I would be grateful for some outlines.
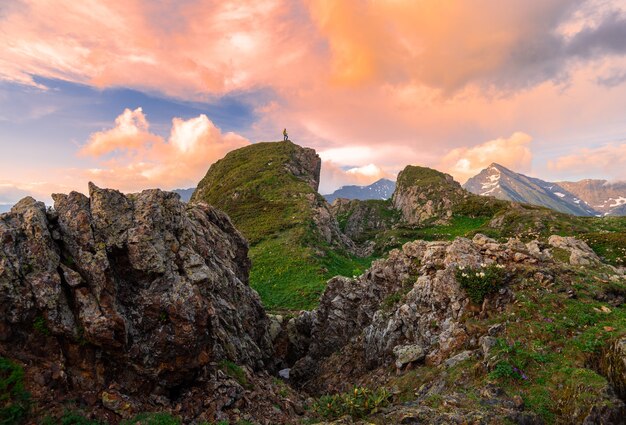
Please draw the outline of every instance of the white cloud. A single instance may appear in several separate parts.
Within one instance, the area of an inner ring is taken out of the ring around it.
[[[171,188],[193,186],[202,178],[211,164],[232,150],[250,144],[248,140],[234,133],[222,133],[205,114],[186,120],[174,117],[168,140],[149,131],[149,123],[141,108],[133,110],[127,109],[116,119],[114,128],[92,134],[87,142],[80,150],[80,154],[96,158],[100,163],[99,167],[85,170],[84,175],[100,185],[131,191],[151,187]]]

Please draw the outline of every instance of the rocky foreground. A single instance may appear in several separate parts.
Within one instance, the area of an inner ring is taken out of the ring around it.
[[[314,423],[325,420],[341,423],[487,423],[621,423],[625,413],[626,351],[624,302],[626,295],[625,270],[606,265],[583,241],[558,236],[524,243],[515,238],[502,243],[481,235],[444,242],[413,241],[375,262],[362,276],[331,278],[317,308],[292,317],[267,315],[256,293],[247,285],[250,266],[247,243],[226,215],[205,204],[184,205],[175,194],[154,190],[128,195],[91,186],[89,198],[80,194],[56,195],[53,210],[27,197],[0,219],[0,356],[25,369],[24,388],[33,395],[27,420],[35,424],[47,415],[58,418],[67,409],[79,409],[87,416],[115,424],[143,412],[167,412],[187,423]],[[355,411],[349,398],[319,398],[324,394],[368,394],[364,388],[380,391]],[[2,400],[1,409],[19,405],[12,397]]]
[[[226,215],[206,205],[185,206],[176,194],[153,190],[127,196],[113,190],[104,190],[91,185],[89,198],[81,194],[55,195],[54,209],[46,210],[44,204],[27,197],[0,219],[0,354],[24,365],[26,385],[42,412],[63,411],[67,400],[75,400],[95,416],[114,423],[139,412],[162,410],[178,413],[187,421],[214,420],[228,417],[221,410],[236,407],[267,417],[270,422],[281,422],[283,414],[274,412],[273,404],[283,405],[284,401],[272,399],[260,372],[254,388],[261,394],[257,398],[241,384],[246,378],[243,372],[239,382],[223,371],[235,367],[238,371],[264,371],[270,365],[273,351],[268,329],[268,319],[256,293],[248,285],[249,260],[247,242],[233,226]],[[265,405],[270,413],[262,413]]]

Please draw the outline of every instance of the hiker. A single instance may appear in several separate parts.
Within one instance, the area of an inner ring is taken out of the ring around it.
[[[284,141],[287,141],[288,139],[288,134],[286,128],[283,131]]]

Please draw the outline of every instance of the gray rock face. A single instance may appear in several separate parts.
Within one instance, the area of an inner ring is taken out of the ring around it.
[[[570,258],[569,260],[570,264],[583,266],[592,265],[596,265],[601,263],[600,259],[595,253],[585,242],[572,237],[564,237],[556,235],[552,235],[547,242],[551,245],[556,248],[564,249],[570,252]]]
[[[247,242],[233,226],[226,215],[205,204],[185,206],[174,193],[151,190],[126,196],[117,191],[100,189],[90,184],[90,198],[75,192],[68,195],[54,195],[55,209],[47,211],[42,203],[26,197],[0,219],[0,349],[3,355],[45,368],[51,362],[64,371],[65,381],[57,384],[86,394],[97,392],[114,383],[120,393],[129,395],[181,389],[215,368],[215,363],[224,358],[253,369],[261,367],[272,353],[268,319],[255,292],[248,285],[249,258]],[[35,322],[49,331],[50,337],[42,338],[32,329]]]
[[[396,358],[395,364],[398,369],[404,366],[413,362],[419,361],[423,359],[425,355],[424,349],[420,345],[414,344],[409,345],[400,345],[393,348],[393,353]]]
[[[321,168],[321,160],[314,149],[298,147],[294,152],[292,160],[285,163],[285,168],[293,175],[306,181],[314,191],[318,191]]]

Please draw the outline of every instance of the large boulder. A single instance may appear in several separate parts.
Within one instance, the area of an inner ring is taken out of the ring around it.
[[[71,392],[88,403],[130,397],[129,405],[148,405],[158,398],[162,405],[213,374],[219,361],[227,360],[253,370],[261,368],[272,353],[267,317],[256,292],[248,286],[249,259],[247,243],[225,214],[205,204],[185,206],[176,194],[154,190],[126,196],[119,192],[90,186],[90,197],[74,192],[68,195],[54,195],[55,207],[46,211],[44,204],[31,198],[22,199],[8,214],[0,216],[0,354],[26,365],[33,382],[61,397]],[[112,391],[102,392],[113,387],[119,396],[109,397]]]

